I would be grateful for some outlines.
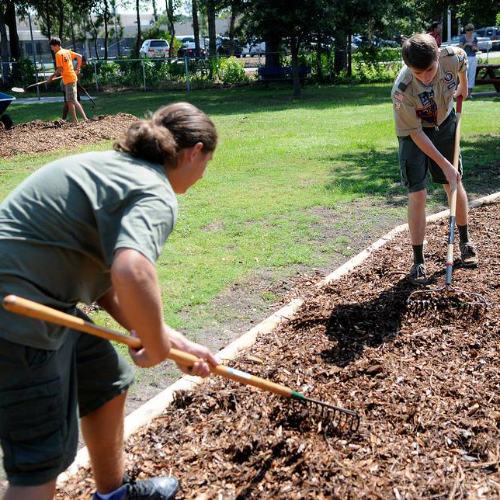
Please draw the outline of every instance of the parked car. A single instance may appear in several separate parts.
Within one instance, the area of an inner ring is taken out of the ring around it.
[[[261,56],[265,55],[266,49],[266,45],[264,41],[260,40],[251,40],[241,48],[241,53],[242,57],[250,56],[254,56],[256,55]]]
[[[230,37],[222,37],[218,36],[216,39],[217,51],[219,55],[226,56],[230,54]],[[233,45],[234,49],[233,54],[236,57],[241,57],[242,53],[241,47],[237,38],[233,38]]]
[[[487,52],[491,50],[492,50],[493,45],[493,41],[487,37],[485,37],[477,36],[477,41],[478,49],[481,51]]]
[[[195,39],[194,36],[187,35],[189,36],[181,36],[175,37],[181,45],[176,54],[180,57],[188,56],[186,57],[195,57],[196,55]],[[200,37],[200,57],[206,57],[206,50],[204,44],[204,40]]]
[[[451,39],[444,42],[442,42],[441,47],[452,46],[458,46],[460,43],[461,36],[459,35],[451,37]]]
[[[476,36],[481,37],[486,37],[492,40],[492,50],[500,50],[500,27],[486,27],[475,30]]]
[[[476,34],[477,40],[477,46],[480,51],[487,51],[491,50],[492,46],[492,42],[489,38],[485,37],[477,36]],[[461,36],[453,36],[449,41],[443,42],[441,46],[459,46],[460,44]]]
[[[170,53],[170,47],[168,41],[163,39],[149,39],[144,41],[139,51],[140,56],[153,58],[156,57],[160,57],[164,58],[169,57]]]

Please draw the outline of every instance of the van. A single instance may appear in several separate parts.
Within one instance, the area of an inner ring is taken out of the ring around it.
[[[145,57],[151,57],[149,58],[158,57],[165,58],[169,57],[170,53],[170,49],[168,41],[163,39],[149,39],[144,41],[139,51],[140,56]]]

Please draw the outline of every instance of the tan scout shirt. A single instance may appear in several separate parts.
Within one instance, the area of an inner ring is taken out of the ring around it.
[[[397,136],[402,137],[418,131],[423,127],[430,127],[439,126],[449,115],[453,107],[453,95],[458,83],[458,73],[467,71],[468,64],[465,52],[457,47],[445,47],[440,50],[438,71],[430,84],[426,86],[416,78],[407,66],[403,67],[395,81],[391,94],[393,102],[394,117]]]

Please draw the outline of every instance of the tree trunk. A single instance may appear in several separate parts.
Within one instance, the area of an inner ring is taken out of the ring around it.
[[[335,74],[337,75],[347,68],[346,45],[345,39],[346,39],[345,35],[341,32],[337,32],[335,38],[336,38],[334,66]]]
[[[51,11],[50,0],[46,0],[45,5],[46,18],[47,36],[49,40],[52,38],[52,28]]]
[[[320,83],[323,79],[322,55],[322,37],[320,33],[319,32],[317,37],[316,54],[316,71],[318,80]]]
[[[208,22],[209,44],[209,54],[213,57],[217,56],[216,35],[215,9],[214,0],[207,0],[207,14]]]
[[[166,8],[168,20],[170,36],[170,51],[169,56],[176,55],[175,50],[175,21],[174,4],[173,0],[166,0]]]
[[[347,38],[347,74],[348,76],[352,76],[352,34],[349,34]]]
[[[293,85],[294,97],[300,97],[301,93],[301,88],[299,76],[298,64],[298,55],[300,44],[298,39],[296,36],[292,36],[290,40],[291,45],[292,61]]]
[[[58,35],[62,42],[63,38],[64,20],[64,8],[62,0],[58,0],[57,4],[58,6],[58,20],[59,24]]]
[[[231,3],[231,13],[229,30],[230,48],[230,56],[234,56],[235,47],[234,40],[235,22],[237,14],[237,8],[235,4],[234,0]]]
[[[197,0],[192,0],[192,22],[193,30],[195,41],[195,51],[196,57],[200,57],[200,46],[199,35],[200,29],[199,31],[198,11],[198,7]]]
[[[4,8],[1,4],[0,7],[0,58],[3,63],[9,61],[9,44],[7,38],[7,31],[6,29]],[[7,64],[2,64],[2,79],[3,87],[6,88],[7,84],[10,74],[10,66]]]
[[[152,0],[153,12],[153,17],[156,24],[158,21],[158,16],[157,12],[156,1],[154,0]]]
[[[140,19],[140,0],[136,0],[136,4],[137,24],[137,34],[135,48],[134,52],[135,57],[139,57],[139,51],[141,46],[142,38]]]
[[[9,29],[10,41],[10,51],[11,57],[14,61],[18,61],[21,57],[21,51],[19,38],[17,28],[17,24],[15,7],[14,0],[9,0],[7,4],[5,16],[5,22]]]
[[[89,15],[89,23],[91,27],[92,25],[93,37],[93,42],[96,58],[96,59],[100,59],[99,54],[97,43],[98,35],[98,31],[96,28],[91,15]]]
[[[279,51],[281,42],[281,38],[276,36],[273,34],[268,34],[265,40],[266,46],[266,54],[265,67],[280,67],[280,56]]]
[[[109,7],[108,2],[109,1],[105,0],[103,2],[104,13],[103,11],[104,31],[104,59],[107,60],[109,55],[108,53],[109,37],[108,25],[109,21]]]
[[[74,27],[73,17],[73,13],[74,12],[70,11],[70,33],[73,49],[74,53],[75,52],[77,51],[76,43],[76,39]]]

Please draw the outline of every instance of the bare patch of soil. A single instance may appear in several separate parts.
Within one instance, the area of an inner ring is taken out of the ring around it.
[[[101,115],[95,116],[86,121],[81,121],[76,124],[59,120],[48,122],[37,120],[17,125],[9,130],[0,130],[0,157],[10,157],[19,154],[46,153],[63,149],[70,149],[99,142],[105,140],[118,139],[128,128],[131,123],[137,120],[135,116],[123,113],[115,115]]]
[[[500,204],[496,203],[471,210],[471,227],[481,257],[477,269],[454,268],[454,287],[483,294],[491,306],[477,319],[440,295],[442,310],[427,310],[419,315],[407,307],[407,298],[415,288],[406,280],[410,259],[407,249],[407,234],[400,234],[349,275],[309,295],[296,319],[258,340],[254,347],[230,365],[304,392],[309,396],[358,411],[363,422],[355,435],[329,433],[319,426],[320,420],[303,411],[294,411],[285,399],[214,377],[191,393],[180,395],[174,405],[126,443],[128,470],[139,478],[172,474],[179,478],[182,486],[177,498],[427,498],[498,498],[500,494],[500,391],[500,366],[498,355],[500,344],[500,233]],[[432,289],[443,286],[447,220],[429,226],[426,254]],[[59,498],[88,498],[93,486],[88,471],[82,471],[58,492]]]

